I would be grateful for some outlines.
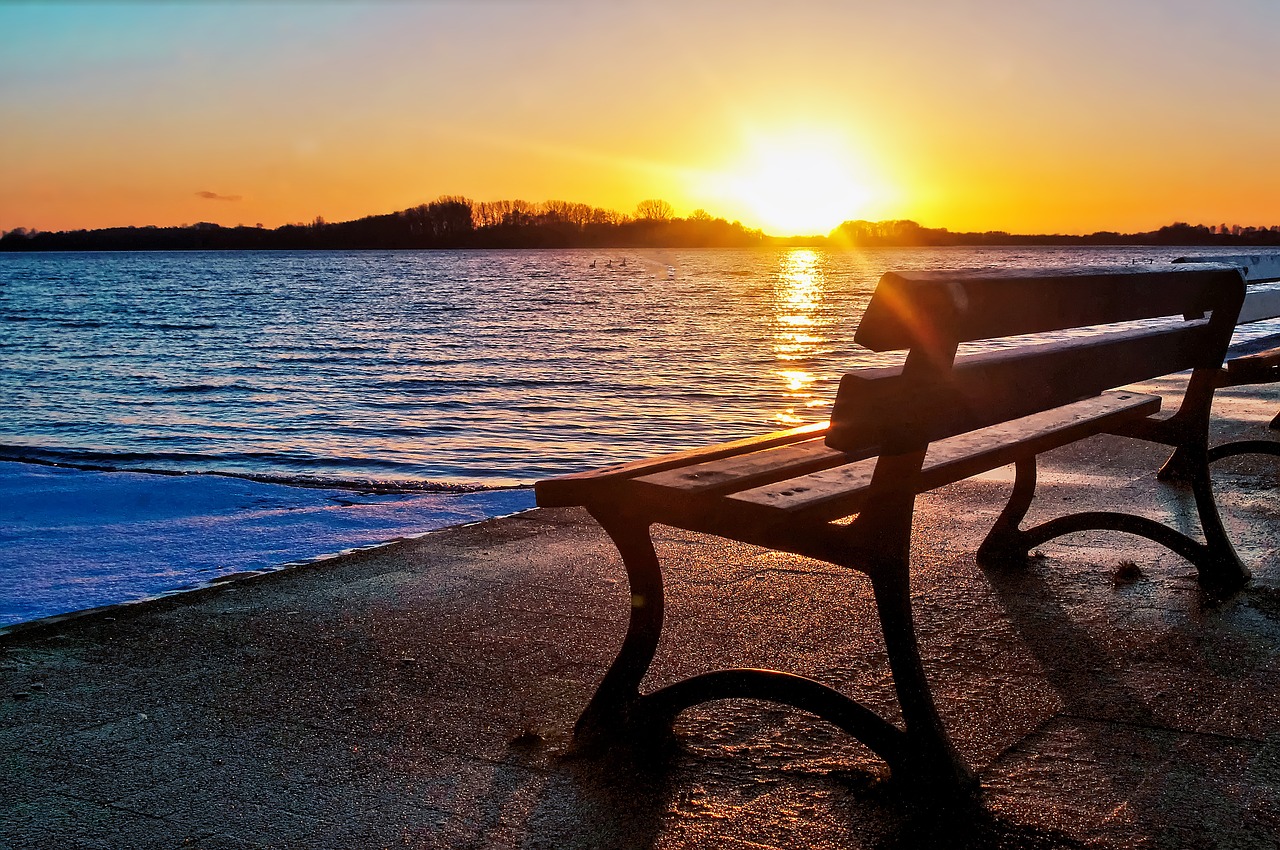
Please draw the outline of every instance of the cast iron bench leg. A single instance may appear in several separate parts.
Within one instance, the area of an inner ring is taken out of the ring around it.
[[[912,789],[927,796],[978,795],[979,783],[952,745],[939,716],[921,659],[914,627],[910,598],[908,561],[904,558],[895,563],[886,562],[870,574],[889,661],[906,730],[907,760],[902,776],[895,776]]]
[[[1236,591],[1250,579],[1251,573],[1239,558],[1226,532],[1213,492],[1209,467],[1210,453],[1206,443],[1200,442],[1189,447],[1192,471],[1191,484],[1202,529],[1206,542],[1198,558],[1192,560],[1197,566],[1199,582],[1206,590],[1216,594],[1224,594]]]
[[[796,675],[768,670],[722,670],[696,676],[642,697],[638,689],[653,659],[663,623],[663,588],[661,570],[646,520],[614,512],[591,511],[619,549],[629,577],[631,610],[627,633],[619,652],[575,726],[575,739],[584,744],[639,743],[666,732],[680,710],[703,702],[732,698],[761,699],[792,705],[825,718],[869,746],[891,766],[894,776],[914,791],[938,798],[973,797],[980,791],[977,780],[952,747],[936,709],[919,654],[909,597],[909,541],[911,504],[904,511],[891,509],[885,527],[881,563],[872,573],[872,583],[886,647],[906,730],[905,734],[864,707],[823,684]]]
[[[910,789],[927,797],[977,797],[980,792],[979,782],[952,745],[938,712],[920,655],[910,598],[910,541],[915,508],[914,492],[887,493],[864,509],[853,523],[860,543],[858,559],[869,559],[867,573],[871,581],[889,662],[906,732],[906,767],[898,777]],[[885,473],[893,477],[921,468],[924,452],[893,459]]]
[[[977,550],[976,559],[980,566],[987,568],[1024,562],[1032,547],[1019,527],[1034,498],[1037,481],[1036,460],[1033,456],[1016,462],[1014,487],[1007,504]]]
[[[1191,480],[1193,473],[1188,452],[1185,447],[1179,446],[1171,454],[1157,472],[1157,480],[1169,483],[1185,484]],[[1216,459],[1211,456],[1210,460]]]
[[[1272,440],[1239,440],[1211,447],[1208,452],[1208,462],[1212,463],[1225,458],[1248,454],[1260,454],[1280,456],[1280,442]],[[1183,448],[1178,448],[1170,457],[1161,468],[1157,476],[1159,480],[1171,483],[1188,483],[1192,477],[1192,470],[1187,459],[1187,454]],[[1270,428],[1280,430],[1280,414],[1271,423]]]
[[[639,700],[639,685],[651,664],[662,630],[664,611],[663,583],[660,566],[653,545],[647,521],[617,514],[592,511],[593,515],[611,538],[622,557],[629,581],[631,606],[628,629],[620,651],[575,725],[575,738],[588,741],[605,737],[614,738],[627,727],[642,719],[632,716]]]
[[[1185,476],[1192,489],[1205,542],[1201,542],[1156,521],[1136,515],[1107,511],[1082,512],[1059,517],[1028,529],[1018,528],[1033,499],[1036,480],[1034,457],[1017,462],[1014,490],[1008,503],[976,554],[979,564],[988,567],[1023,561],[1032,548],[1057,537],[1074,532],[1105,529],[1141,536],[1163,545],[1190,561],[1197,567],[1199,584],[1212,595],[1225,595],[1239,589],[1250,579],[1250,572],[1240,560],[1229,540],[1214,498],[1208,466],[1209,452],[1203,444],[1183,443],[1165,467],[1175,462],[1180,474]]]

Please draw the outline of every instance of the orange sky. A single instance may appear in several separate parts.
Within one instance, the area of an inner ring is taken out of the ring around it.
[[[560,2],[298,3],[0,4],[0,230],[21,226],[45,230],[214,221],[225,225],[347,219],[401,209],[450,193],[477,199],[574,200],[630,212],[642,198],[663,197],[682,215],[699,207],[772,233],[825,232],[846,218],[913,218],[929,226],[1038,232],[1151,229],[1170,222],[1280,224],[1280,69],[1270,53],[1280,25],[1280,2],[1141,0],[892,2]]]

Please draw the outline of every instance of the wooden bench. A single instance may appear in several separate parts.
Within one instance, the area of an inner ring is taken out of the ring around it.
[[[1244,296],[1244,283],[1238,269],[1185,266],[1156,269],[889,273],[879,283],[857,331],[856,342],[876,351],[908,350],[902,366],[852,370],[841,382],[830,425],[816,425],[537,482],[535,495],[540,506],[585,506],[618,546],[630,581],[630,623],[621,649],[574,727],[578,742],[633,742],[669,730],[678,712],[706,701],[739,698],[773,701],[812,712],[851,734],[884,759],[897,783],[944,795],[977,793],[976,779],[953,748],[937,713],[917,646],[909,593],[910,536],[915,495],[1012,463],[1017,476],[1009,502],[978,552],[981,563],[1023,563],[1032,547],[1063,534],[1092,528],[1136,533],[1166,546],[1195,563],[1202,585],[1218,594],[1240,587],[1249,577],[1227,538],[1214,503],[1207,466],[1208,407],[1189,403],[1173,418],[1156,419],[1160,398],[1113,388],[1193,368],[1187,401],[1212,392]],[[656,522],[828,561],[864,573],[870,578],[905,728],[898,727],[831,687],[798,675],[772,670],[735,669],[707,672],[642,695],[639,689],[657,647],[663,620],[663,581],[649,529]],[[1205,538],[1202,542],[1146,517],[1114,512],[1081,512],[1020,529],[1034,494],[1036,455],[1099,433],[1123,434],[1178,447],[1190,457],[1191,479]],[[956,358],[961,342],[1041,333],[1172,316],[1155,327],[1089,330],[1067,339]]]
[[[1225,264],[1240,267],[1248,286],[1237,324],[1241,325],[1280,318],[1280,288],[1259,285],[1280,282],[1280,253],[1253,255],[1199,256],[1177,258],[1174,263]],[[1229,358],[1217,375],[1215,386],[1219,388],[1280,382],[1280,344],[1272,347]],[[1238,440],[1212,447],[1209,452],[1209,462],[1242,454],[1267,454],[1280,457],[1280,440]],[[1182,455],[1175,452],[1159,473],[1162,480],[1184,480],[1187,472],[1182,469]],[[1280,430],[1280,411],[1269,423],[1269,429]],[[1280,340],[1268,337],[1266,345]]]

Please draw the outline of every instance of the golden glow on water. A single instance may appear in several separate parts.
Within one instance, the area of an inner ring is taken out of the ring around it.
[[[805,421],[796,411],[825,405],[828,401],[814,394],[818,375],[802,366],[812,363],[822,352],[828,340],[822,333],[821,310],[825,294],[825,281],[819,253],[809,249],[797,249],[782,255],[775,284],[775,328],[772,349],[779,365],[774,374],[781,380],[786,406],[775,414],[776,421],[783,426],[799,425]]]
[[[814,378],[812,374],[802,371],[783,371],[778,373],[786,380],[787,389],[792,392],[798,392],[808,387],[813,382]]]

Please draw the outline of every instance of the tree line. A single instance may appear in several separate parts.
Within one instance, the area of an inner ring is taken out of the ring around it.
[[[0,250],[127,250],[513,248],[628,247],[748,247],[766,244],[764,232],[697,210],[685,218],[676,217],[670,203],[656,198],[640,202],[633,216],[585,204],[552,200],[534,204],[523,200],[479,202],[460,196],[442,196],[434,201],[393,213],[333,223],[318,217],[310,223],[289,224],[272,229],[245,226],[227,227],[205,222],[177,227],[120,227],[90,230],[43,232],[18,228],[0,236]]]
[[[954,232],[944,228],[928,228],[912,220],[846,221],[826,236],[774,237],[698,209],[684,218],[676,216],[670,203],[660,199],[643,200],[630,215],[581,203],[554,200],[532,203],[521,200],[477,202],[463,196],[442,196],[431,202],[393,213],[333,223],[318,217],[309,223],[288,224],[272,229],[256,226],[227,227],[206,222],[178,227],[122,227],[45,233],[20,227],[0,235],[0,251],[69,250],[262,250],[494,248],[686,248],[802,245],[836,247],[918,247],[1028,245],[1207,245],[1280,246],[1280,225],[1262,227],[1221,224],[1210,226],[1177,222],[1149,232],[1127,233],[1100,231],[1088,235],[1014,234],[1004,231]]]
[[[945,228],[927,228],[912,220],[873,221],[858,220],[844,222],[831,233],[829,239],[832,244],[851,247],[934,247],[957,246],[1046,245],[1197,245],[1280,246],[1280,225],[1262,226],[1219,225],[1211,226],[1175,222],[1152,231],[1132,233],[1100,231],[1085,235],[1042,234],[1036,235],[1013,234],[1003,231],[969,232],[952,232]]]

